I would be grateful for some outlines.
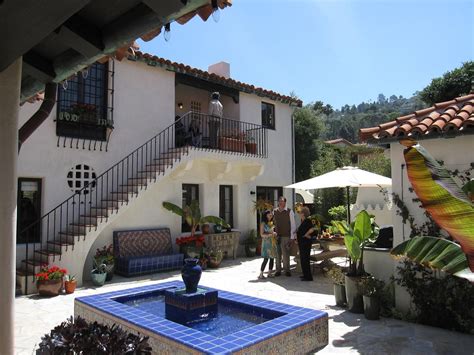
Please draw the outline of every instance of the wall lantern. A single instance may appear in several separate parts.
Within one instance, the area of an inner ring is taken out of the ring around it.
[[[254,195],[257,193],[254,191],[250,191],[250,195]]]
[[[169,41],[171,37],[170,28],[170,23],[166,23],[168,24],[165,24],[164,29],[165,27],[164,38],[167,43]]]
[[[181,102],[180,101],[177,105],[179,109],[183,109],[183,103]]]

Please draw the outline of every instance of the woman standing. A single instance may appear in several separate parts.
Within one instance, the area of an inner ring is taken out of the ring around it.
[[[299,213],[301,218],[301,223],[297,230],[297,239],[299,250],[300,259],[303,276],[301,276],[302,281],[312,281],[313,279],[310,266],[310,255],[312,243],[312,236],[316,231],[310,219],[307,219],[311,213],[307,207],[302,207]]]
[[[261,254],[264,259],[261,266],[261,272],[258,278],[263,280],[265,277],[263,273],[265,269],[267,262],[269,262],[269,268],[268,277],[274,277],[273,270],[274,263],[274,259],[276,256],[276,234],[273,228],[273,215],[271,211],[265,211],[263,216],[263,220],[260,225],[260,235],[262,239],[262,250]]]

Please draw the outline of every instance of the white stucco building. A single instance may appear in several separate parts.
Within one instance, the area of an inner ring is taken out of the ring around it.
[[[97,63],[63,83],[58,90],[57,104],[48,118],[21,147],[18,160],[19,223],[17,242],[17,281],[24,285],[26,276],[38,271],[40,264],[47,262],[67,268],[71,274],[76,274],[79,282],[88,277],[96,249],[112,243],[112,232],[119,230],[162,227],[170,227],[173,240],[186,231],[180,218],[162,208],[162,201],[168,201],[179,205],[198,198],[203,215],[220,215],[242,232],[241,239],[257,225],[253,202],[257,197],[275,201],[281,193],[287,197],[289,206],[293,205],[292,190],[282,188],[293,181],[293,138],[292,115],[294,108],[303,104],[299,100],[230,79],[229,64],[220,63],[204,71],[136,51],[121,62],[109,60],[106,64]],[[223,119],[207,116],[210,97],[213,91],[220,91],[223,108]],[[41,102],[23,104],[20,111],[20,127],[39,107]],[[194,120],[199,127],[199,139],[194,141],[189,127]],[[213,121],[219,121],[217,131],[211,127]],[[32,223],[37,225],[21,232]],[[33,278],[29,277],[31,291]]]
[[[472,177],[474,172],[474,105],[474,93],[445,102],[438,103],[433,106],[399,118],[376,127],[361,129],[360,134],[361,140],[387,147],[390,152],[392,179],[392,190],[406,206],[415,223],[420,228],[426,221],[425,210],[419,206],[419,202],[413,200],[416,196],[407,177],[403,153],[404,147],[398,142],[402,139],[413,139],[418,141],[436,160],[441,161],[448,170],[455,171],[460,175]],[[397,263],[385,252],[372,259],[367,270],[379,277],[385,279],[396,272]],[[404,224],[396,206],[392,207],[392,216],[394,227],[394,246],[410,238],[411,228],[408,222]],[[401,288],[396,287],[396,299],[397,307],[404,310],[409,309],[410,301],[408,296]]]

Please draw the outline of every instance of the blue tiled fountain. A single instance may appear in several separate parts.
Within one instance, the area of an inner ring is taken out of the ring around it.
[[[183,282],[174,281],[90,296],[75,298],[75,314],[91,321],[97,321],[108,324],[118,324],[126,330],[148,335],[154,353],[203,354],[245,354],[266,353],[281,354],[296,353],[307,353],[323,347],[328,344],[328,316],[325,312],[294,306],[201,286],[193,294],[186,293]]]

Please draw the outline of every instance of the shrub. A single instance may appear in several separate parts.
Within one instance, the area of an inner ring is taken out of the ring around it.
[[[55,327],[50,333],[42,337],[37,354],[45,355],[62,354],[127,354],[142,355],[151,354],[152,350],[148,343],[148,337],[133,334],[126,332],[116,325],[111,327],[97,323],[98,322],[90,323],[80,317],[74,318],[71,316],[68,320]]]
[[[329,215],[332,220],[342,220],[346,219],[347,214],[347,210],[346,206],[342,205],[338,205],[340,206],[336,206],[329,209],[328,212]]]
[[[415,312],[415,320],[423,324],[474,334],[474,296],[474,285],[467,280],[449,275],[442,277],[438,276],[436,272],[406,260],[403,265],[397,268],[399,276],[394,279],[397,284],[406,288],[411,297],[416,308]]]

